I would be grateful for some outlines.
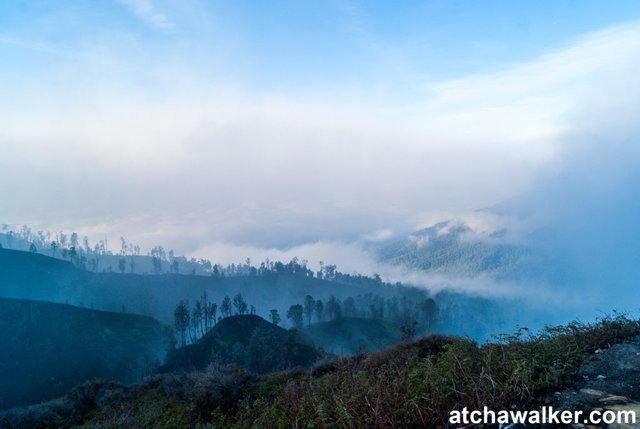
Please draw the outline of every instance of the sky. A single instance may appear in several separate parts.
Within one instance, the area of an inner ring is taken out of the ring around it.
[[[121,235],[147,249],[158,243],[179,253],[229,262],[270,255],[330,261],[360,271],[358,243],[400,236],[437,222],[516,199],[518,210],[547,207],[547,219],[568,223],[604,202],[583,190],[593,185],[590,171],[609,178],[609,190],[632,190],[635,149],[634,111],[640,91],[635,74],[640,68],[640,3],[633,1],[348,1],[207,1],[172,0],[12,1],[0,6],[0,223],[32,225],[35,229],[77,231],[95,241],[107,237],[115,244]],[[557,209],[574,195],[587,195],[570,211]]]

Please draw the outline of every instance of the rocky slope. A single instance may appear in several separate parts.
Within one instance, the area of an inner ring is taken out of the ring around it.
[[[545,401],[559,410],[583,410],[585,416],[594,410],[602,411],[609,410],[614,411],[627,410],[635,412],[637,419],[640,418],[640,337],[636,337],[627,342],[613,345],[608,348],[597,349],[593,355],[579,368],[577,380],[572,386],[548,396]],[[566,427],[595,429],[593,428],[640,428],[640,420],[635,424],[595,424],[585,423]]]

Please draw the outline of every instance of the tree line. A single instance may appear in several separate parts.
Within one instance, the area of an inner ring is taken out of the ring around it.
[[[307,327],[313,322],[333,321],[345,317],[350,317],[391,320],[400,323],[407,336],[412,336],[418,324],[426,330],[433,330],[438,320],[439,309],[434,299],[429,297],[417,303],[405,296],[385,299],[379,295],[372,293],[367,293],[354,297],[348,297],[341,300],[332,295],[327,300],[315,299],[308,294],[302,303],[292,304],[287,310],[285,317],[293,328],[302,329],[306,323]],[[219,305],[209,300],[206,291],[192,306],[185,300],[179,302],[174,311],[174,324],[177,340],[181,346],[194,343],[217,325],[220,320],[235,315],[256,314],[256,308],[246,302],[240,292],[232,297],[225,296]],[[279,309],[270,309],[267,319],[277,326],[283,322]]]
[[[299,329],[306,323],[308,327],[313,321],[318,322],[330,321],[345,317],[350,317],[391,320],[403,324],[409,324],[418,323],[427,329],[433,329],[438,321],[438,307],[434,299],[429,297],[417,303],[405,296],[399,298],[395,296],[385,299],[379,295],[372,293],[368,293],[348,298],[341,300],[332,295],[325,301],[315,299],[310,295],[306,296],[304,302],[291,305],[287,311],[286,316],[293,326]],[[272,309],[269,316],[272,322],[277,325],[281,319],[276,309]]]
[[[185,300],[179,302],[174,311],[174,328],[180,344],[183,346],[194,343],[209,332],[221,319],[235,315],[256,314],[256,310],[254,306],[248,304],[240,293],[236,294],[231,298],[225,295],[219,306],[216,302],[209,301],[207,293],[205,291],[202,296],[194,303],[193,307]]]

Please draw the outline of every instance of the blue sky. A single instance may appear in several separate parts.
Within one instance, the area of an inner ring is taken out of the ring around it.
[[[215,1],[100,0],[90,1],[15,1],[0,4],[0,144],[1,222],[54,230],[76,230],[93,238],[123,236],[148,248],[158,242],[185,253],[226,261],[258,256],[260,250],[295,253],[304,248],[310,259],[347,258],[330,243],[348,243],[403,234],[442,219],[462,217],[481,207],[489,207],[534,188],[538,175],[567,163],[568,135],[588,123],[596,135],[623,129],[633,121],[634,103],[640,93],[635,76],[640,55],[640,3],[636,1]]]
[[[11,1],[0,6],[0,29],[2,37],[3,73],[17,79],[32,75],[47,80],[52,67],[77,55],[103,56],[105,68],[86,70],[87,64],[78,65],[75,73],[109,79],[112,73],[152,92],[171,85],[171,76],[156,76],[151,69],[168,69],[204,80],[240,85],[251,91],[321,93],[325,91],[355,91],[411,99],[420,96],[419,88],[426,83],[490,71],[544,54],[585,33],[640,18],[640,5],[634,1],[617,1],[605,4],[600,1],[557,2],[553,1],[322,1],[200,1],[102,0],[93,2],[59,1]]]

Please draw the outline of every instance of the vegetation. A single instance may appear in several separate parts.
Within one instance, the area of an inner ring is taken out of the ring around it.
[[[345,317],[331,321],[314,323],[302,330],[301,335],[314,345],[326,351],[343,356],[347,356],[369,351],[375,351],[395,345],[403,341],[402,324],[392,321],[376,319],[352,318]]]
[[[296,331],[283,329],[255,315],[237,315],[223,319],[203,337],[194,343],[170,352],[165,365],[159,369],[164,372],[183,370],[191,371],[204,369],[213,362],[223,363],[243,368],[252,373],[265,373],[299,367],[310,367],[321,358],[322,353],[300,339]]]
[[[292,304],[287,311],[286,316],[293,328],[302,329],[305,325],[311,328],[311,322],[337,321],[346,318],[352,321],[358,319],[368,319],[375,321],[368,325],[378,328],[386,322],[395,322],[399,324],[402,335],[390,335],[397,340],[388,343],[388,338],[381,341],[386,346],[396,343],[401,339],[407,340],[414,337],[418,331],[423,333],[432,332],[436,325],[438,317],[438,307],[433,298],[427,298],[417,305],[405,297],[399,299],[395,296],[386,300],[377,294],[368,293],[355,297],[348,297],[341,301],[331,294],[325,306],[322,300],[316,300],[310,295],[305,295],[304,304]],[[220,306],[222,315],[216,321],[217,303],[209,301],[206,291],[191,309],[187,301],[183,300],[178,303],[174,311],[174,324],[177,340],[181,346],[194,343],[205,335],[221,320],[234,315],[243,315],[247,313],[248,305],[240,293],[236,294],[232,302],[228,295],[224,297]],[[355,334],[350,329],[335,331],[337,335],[333,341],[325,335],[322,339],[323,344],[334,351],[337,345],[344,349],[344,342],[353,338],[337,338]],[[270,309],[268,317],[276,326],[282,321],[277,309]],[[376,334],[376,328],[368,334],[364,325],[359,330],[366,338]],[[371,350],[372,342],[368,341],[366,349]],[[255,307],[251,305],[250,313],[255,315]],[[382,318],[386,315],[390,319],[386,321]],[[325,326],[337,326],[339,322]],[[351,344],[348,349],[354,350]]]
[[[169,344],[170,335],[167,327],[148,317],[119,313],[103,312],[60,304],[0,298],[0,381],[0,409],[47,400],[65,393],[75,385],[96,377],[101,377],[123,382],[135,382],[152,373],[161,364]]]
[[[119,312],[124,307],[130,312],[154,317],[168,324],[174,325],[176,304],[185,301],[194,307],[206,292],[208,304],[216,303],[216,318],[204,317],[205,307],[201,301],[202,324],[217,321],[219,316],[226,317],[236,313],[256,313],[268,318],[271,309],[278,309],[283,320],[289,305],[304,301],[307,295],[314,295],[316,305],[313,316],[316,320],[330,320],[341,315],[342,310],[338,306],[340,302],[348,303],[348,298],[353,296],[359,313],[366,314],[368,300],[377,300],[377,311],[383,308],[385,318],[393,316],[395,310],[402,311],[404,303],[420,302],[430,297],[426,291],[399,285],[376,285],[371,287],[328,280],[286,272],[252,276],[199,276],[170,274],[152,275],[124,274],[107,272],[97,273],[74,267],[72,263],[39,254],[0,248],[0,292],[1,296],[46,301],[67,301],[78,306],[84,306]],[[185,341],[189,342],[193,332],[185,332]],[[207,305],[208,310],[212,316],[214,309]]]
[[[9,427],[39,427],[33,416],[41,416],[42,427],[57,427],[83,424],[87,428],[141,427],[167,428],[190,427],[213,428],[412,427],[446,427],[450,410],[466,407],[477,409],[485,405],[494,409],[529,408],[538,406],[542,394],[558,389],[572,381],[578,367],[593,351],[640,334],[640,324],[621,315],[591,324],[572,323],[565,326],[551,327],[534,336],[524,329],[481,346],[468,339],[433,335],[379,352],[364,354],[344,360],[326,362],[309,371],[286,372],[258,377],[236,370],[213,365],[202,372],[181,375],[169,374],[155,376],[138,385],[127,387],[101,382],[86,385],[56,403],[0,416],[0,424]]]

